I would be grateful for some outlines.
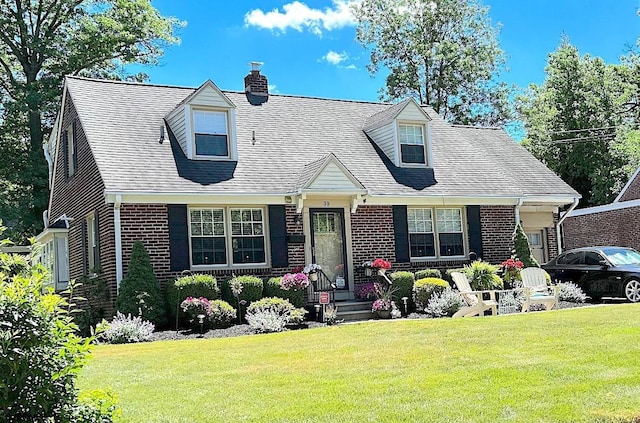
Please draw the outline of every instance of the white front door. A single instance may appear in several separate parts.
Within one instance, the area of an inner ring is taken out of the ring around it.
[[[530,245],[531,251],[535,259],[541,264],[546,263],[546,258],[544,242],[543,234],[543,230],[537,230],[529,231],[529,230],[525,232],[527,236]]]

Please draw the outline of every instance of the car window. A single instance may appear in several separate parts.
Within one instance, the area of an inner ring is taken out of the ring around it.
[[[609,260],[615,265],[640,265],[640,253],[632,249],[624,248],[607,248],[602,250]]]
[[[582,252],[568,252],[558,258],[557,261],[558,264],[580,264],[582,256]]]
[[[599,265],[600,261],[604,259],[599,253],[590,251],[586,251],[584,254],[584,264],[589,265]]]

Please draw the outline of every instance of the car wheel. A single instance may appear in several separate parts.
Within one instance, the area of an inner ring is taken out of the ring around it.
[[[628,300],[632,302],[636,302],[640,301],[640,280],[632,279],[626,282],[625,289],[625,295]]]

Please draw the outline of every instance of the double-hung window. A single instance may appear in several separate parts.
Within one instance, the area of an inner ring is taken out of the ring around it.
[[[195,151],[196,156],[221,157],[228,157],[229,155],[227,112],[219,111],[193,110],[194,131]]]
[[[407,212],[410,252],[411,258],[444,258],[464,255],[464,238],[461,208],[409,208]]]
[[[264,212],[263,208],[190,208],[189,221],[191,252],[191,261],[193,266],[206,265],[214,265],[223,266],[228,265],[261,264],[266,263]]]
[[[426,164],[425,154],[424,125],[414,124],[399,124],[399,132],[401,159],[402,163],[409,164]]]

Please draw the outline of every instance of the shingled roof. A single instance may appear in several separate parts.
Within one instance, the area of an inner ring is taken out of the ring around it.
[[[389,104],[270,94],[268,102],[258,106],[249,104],[245,93],[222,91],[236,106],[238,162],[188,160],[175,140],[159,143],[159,129],[164,123],[163,118],[196,89],[189,88],[120,82],[67,77],[67,96],[73,101],[107,191],[119,192],[196,193],[239,193],[274,194],[295,192],[310,169],[307,165],[332,153],[372,195],[461,196],[491,196],[556,195],[578,197],[577,193],[501,130],[453,126],[443,120],[429,107],[422,107],[431,120],[434,169],[395,167],[362,130],[373,115],[384,116],[398,107]]]

